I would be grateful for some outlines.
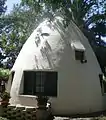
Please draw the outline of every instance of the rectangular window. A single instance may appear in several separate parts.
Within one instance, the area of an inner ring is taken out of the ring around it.
[[[11,74],[12,79],[11,80],[11,84],[12,84],[14,77],[15,71],[12,71]]]
[[[104,74],[99,74],[100,81],[101,89],[103,94],[106,94],[106,78],[102,75]]]
[[[105,94],[106,92],[106,80],[103,80],[103,90]]]
[[[57,96],[57,72],[53,71],[24,71],[24,94],[27,95],[35,95],[50,96]]]
[[[76,60],[80,60],[82,64],[83,63],[86,63],[87,61],[85,57],[85,48],[82,43],[78,40],[73,42],[72,41],[71,45],[75,51],[75,58]]]
[[[84,60],[84,51],[81,51],[75,50],[75,59],[78,60]]]

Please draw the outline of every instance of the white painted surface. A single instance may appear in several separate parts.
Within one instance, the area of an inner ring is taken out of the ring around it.
[[[24,45],[12,69],[16,72],[15,73],[11,89],[11,97],[12,97],[10,101],[11,104],[19,104],[28,106],[36,106],[36,101],[34,96],[26,96],[20,95],[23,91],[23,71],[26,70],[56,70],[58,73],[58,94],[57,98],[50,98],[51,103],[53,111],[56,114],[76,114],[94,112],[98,111],[103,110],[105,109],[104,104],[105,106],[104,97],[102,96],[99,78],[98,74],[102,73],[94,53],[86,38],[73,22],[71,20],[70,24],[66,30],[64,28],[62,23],[62,19],[60,17],[56,17],[54,22],[47,22],[47,20],[40,24],[38,27],[32,34],[28,39]],[[87,63],[81,64],[81,62],[75,60],[75,53],[73,48],[72,45],[73,42],[78,42],[82,44],[81,48],[86,49],[86,53],[85,53],[87,61]],[[40,36],[41,32],[44,31],[45,33],[49,33],[49,36]],[[36,37],[37,35],[38,33],[40,37],[40,39]],[[38,45],[36,47],[35,40]]]

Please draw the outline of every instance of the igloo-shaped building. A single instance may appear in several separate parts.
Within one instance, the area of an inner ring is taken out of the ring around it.
[[[79,28],[71,21],[68,27],[64,29],[63,18],[59,16],[56,16],[53,21],[49,21],[49,19],[45,19],[34,31],[25,43],[17,58],[13,67],[11,71],[11,83],[8,85],[12,87],[10,91],[11,97],[10,104],[18,105],[17,104],[28,106],[36,106],[37,102],[35,98],[39,94],[49,97],[49,101],[51,102],[51,106],[54,114],[59,115],[81,114],[95,112],[100,111],[105,109],[105,97],[103,93],[103,89],[101,87],[103,86],[100,78],[101,70],[95,55],[87,39],[83,34]]]

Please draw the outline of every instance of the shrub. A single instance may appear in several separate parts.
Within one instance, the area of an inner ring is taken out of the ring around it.
[[[9,77],[10,73],[9,69],[6,69],[0,68],[0,80],[2,80],[7,81]]]
[[[99,120],[106,120],[106,116],[102,116],[97,119]]]
[[[0,120],[9,120],[6,118],[0,117]]]
[[[106,116],[101,115],[98,117],[94,117],[89,120],[106,120]]]
[[[44,96],[39,96],[35,99],[37,99],[38,105],[38,106],[42,105],[46,106],[47,104],[48,98]]]
[[[4,100],[9,100],[10,98],[10,94],[7,92],[3,92],[1,95],[1,99]]]

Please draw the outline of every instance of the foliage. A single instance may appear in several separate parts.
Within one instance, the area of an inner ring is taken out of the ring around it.
[[[66,21],[70,21],[72,18],[73,20],[81,29],[85,28],[88,30],[86,31],[91,30],[90,28],[89,30],[89,26],[92,25],[92,30],[95,33],[102,33],[99,35],[105,36],[106,34],[106,30],[105,30],[106,28],[102,26],[105,26],[106,18],[106,1],[104,0],[100,1],[94,0],[71,0],[73,1],[67,0],[42,0],[44,1],[39,0],[39,5],[42,6],[43,4],[47,7],[44,7],[49,10],[47,11],[53,11],[60,10],[64,11],[64,15],[66,16]],[[38,2],[34,0],[22,0],[22,4],[23,3],[27,5],[35,7],[36,2],[38,5]],[[97,34],[93,34],[96,36]],[[103,27],[103,29],[100,28]],[[70,11],[71,8],[71,13]]]
[[[7,92],[3,92],[1,95],[1,99],[4,100],[9,100],[10,98],[10,94]]]
[[[92,120],[106,120],[106,116],[102,115],[98,116],[100,117],[94,117],[90,119]]]
[[[0,20],[2,16],[5,12],[7,8],[7,6],[5,4],[6,0],[0,0]],[[2,55],[1,50],[0,51],[0,67],[4,67],[2,65],[2,63],[1,63],[5,56]],[[2,25],[1,27],[1,24],[0,25],[0,31],[1,33],[1,28],[2,28],[3,24]],[[1,23],[1,20],[0,22]]]
[[[8,80],[8,78],[10,74],[10,73],[9,69],[6,69],[0,68],[0,80]]]
[[[4,12],[5,14],[5,12],[7,8],[7,6],[5,4],[6,0],[0,0],[0,17]]]
[[[7,118],[1,117],[0,116],[0,120],[9,120]]]
[[[35,26],[33,25],[36,21],[36,13],[31,10],[33,9],[27,9],[27,7],[26,6],[16,5],[15,5],[12,12],[8,15],[6,15],[3,17],[1,19],[0,25],[4,24],[3,25],[1,31],[1,39],[0,44],[1,42],[0,46],[2,53],[1,51],[2,57],[3,58],[0,62],[2,62],[4,67],[8,68],[11,68],[13,66],[14,62],[17,57],[17,56],[19,53],[24,43],[32,32]],[[5,61],[2,60],[6,59],[5,60]]]
[[[39,96],[35,99],[37,99],[38,105],[38,106],[42,105],[46,106],[47,104],[48,98],[44,96]]]
[[[39,0],[38,1],[34,0],[23,0],[25,1],[22,0],[22,5],[25,6],[25,5],[29,8],[33,10],[36,14],[40,13],[42,7],[39,2]]]

